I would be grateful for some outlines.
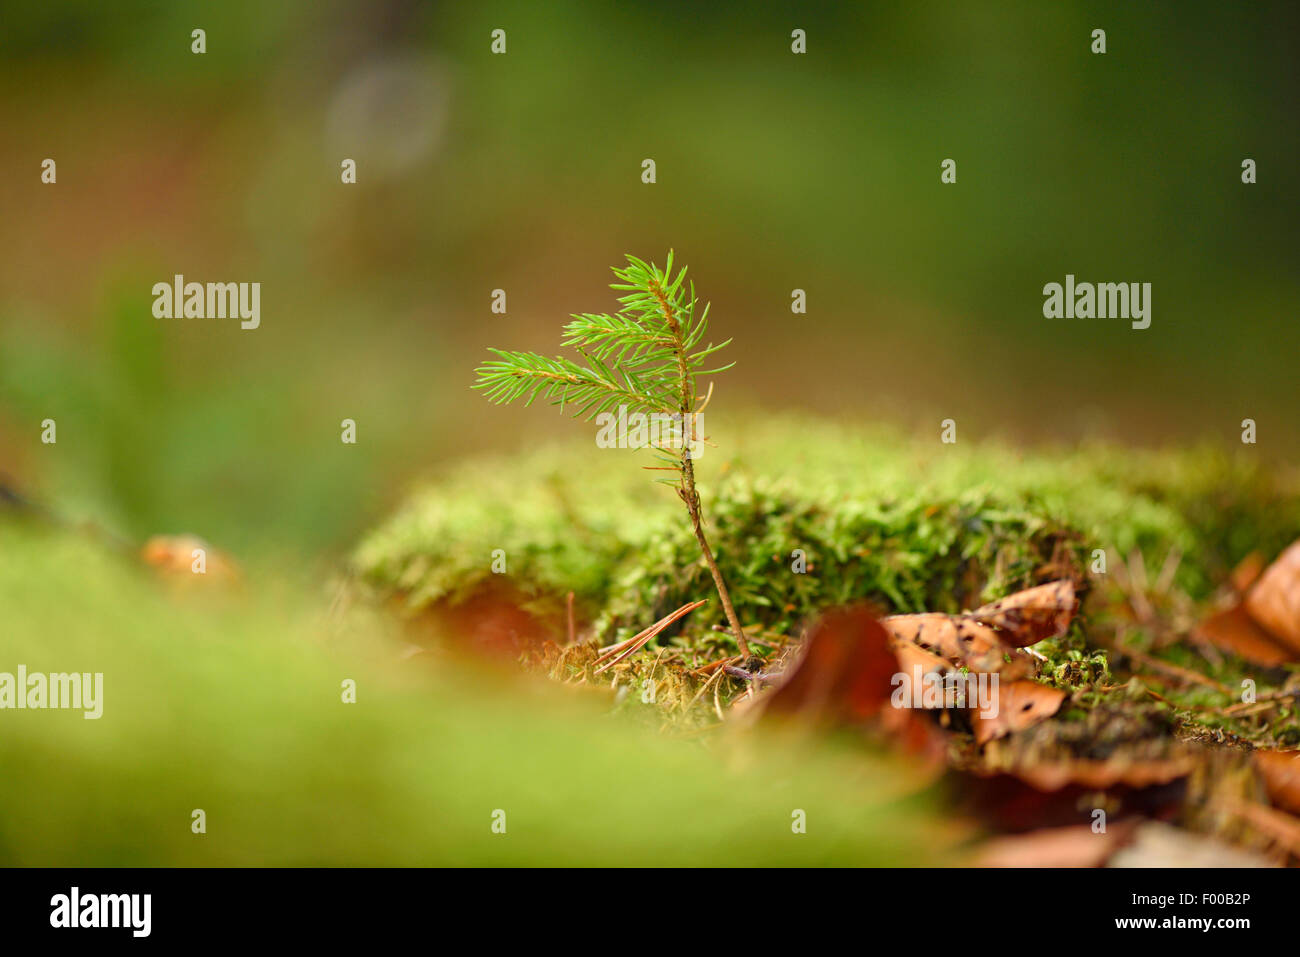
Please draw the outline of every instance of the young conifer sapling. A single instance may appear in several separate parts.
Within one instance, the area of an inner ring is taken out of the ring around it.
[[[705,531],[700,496],[696,487],[692,447],[699,447],[698,414],[707,400],[697,392],[697,378],[723,371],[735,363],[704,369],[709,358],[732,341],[702,345],[707,328],[708,303],[698,312],[693,282],[687,282],[685,266],[674,276],[671,250],[664,270],[629,255],[627,267],[613,267],[621,308],[614,314],[575,314],[565,326],[563,345],[575,348],[584,361],[490,348],[495,357],[477,368],[474,388],[483,390],[490,401],[501,404],[523,398],[528,405],[540,397],[588,421],[625,405],[627,411],[674,423],[671,441],[652,443],[662,468],[675,474],[659,481],[674,486],[685,507],[702,554],[709,569],[737,646],[745,662],[750,659],[749,647]]]

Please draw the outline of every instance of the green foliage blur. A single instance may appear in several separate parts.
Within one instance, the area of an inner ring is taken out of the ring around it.
[[[233,591],[170,592],[83,539],[8,526],[0,556],[0,594],[5,596],[4,672],[23,662],[30,672],[78,670],[103,673],[102,717],[88,721],[76,710],[5,710],[0,755],[0,862],[12,866],[490,865],[509,866],[924,865],[949,860],[963,829],[933,815],[900,763],[847,749],[798,747],[778,737],[730,741],[713,752],[607,719],[614,693],[579,696],[537,679],[504,680],[445,660],[396,661],[391,624],[362,607],[328,615],[311,593],[280,583]],[[807,812],[808,834],[791,831],[793,809]],[[342,703],[342,680],[355,681],[355,704]],[[193,810],[205,811],[206,832],[193,831]],[[491,829],[497,809],[505,811],[505,833]]]

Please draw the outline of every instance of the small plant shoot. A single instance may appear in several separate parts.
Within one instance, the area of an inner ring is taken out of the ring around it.
[[[740,654],[748,662],[750,649],[706,534],[700,495],[696,487],[693,452],[705,438],[699,434],[699,415],[711,397],[712,385],[701,395],[698,380],[729,369],[734,363],[713,367],[713,356],[732,341],[706,344],[709,304],[700,308],[693,282],[687,280],[686,266],[674,273],[673,254],[670,250],[664,269],[629,255],[627,266],[613,268],[620,309],[614,314],[575,314],[565,326],[563,345],[575,349],[583,361],[492,348],[495,357],[479,366],[474,387],[497,405],[523,399],[527,405],[541,398],[588,421],[616,409],[641,414],[663,427],[652,430],[649,443],[661,465],[648,467],[673,473],[656,481],[672,485],[684,504],[700,550],[709,569]]]

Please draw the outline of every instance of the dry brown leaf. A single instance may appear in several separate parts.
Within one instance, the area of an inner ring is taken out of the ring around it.
[[[1196,627],[1195,635],[1219,648],[1266,667],[1274,667],[1296,660],[1300,652],[1300,541],[1289,547],[1271,566],[1261,571],[1263,560],[1259,553],[1252,553],[1235,568],[1231,576],[1232,588],[1245,596],[1232,607],[1214,613]]]
[[[440,602],[423,610],[418,616],[408,620],[408,630],[414,643],[424,646],[439,644],[457,651],[466,651],[492,659],[513,661],[523,654],[536,654],[559,633],[553,622],[546,621],[524,608],[525,596],[509,587],[488,585],[481,588],[455,604]]]
[[[964,617],[939,614],[892,615],[881,622],[894,639],[913,644],[954,664],[964,666],[978,672],[1000,672],[1006,664],[1003,656],[1012,650],[1004,645],[992,629]]]
[[[1254,551],[1241,560],[1230,574],[1229,580],[1232,587],[1238,594],[1243,594],[1254,584],[1265,569],[1266,561],[1265,557],[1260,551]]]
[[[1242,604],[1236,604],[1232,608],[1215,613],[1195,628],[1194,635],[1225,651],[1235,654],[1247,660],[1266,667],[1275,667],[1292,660],[1296,657],[1275,640],[1249,616]]]
[[[1262,779],[1271,802],[1276,806],[1294,813],[1300,813],[1300,751],[1256,751],[1254,755],[1254,763]]]
[[[1076,610],[1077,602],[1073,582],[1066,578],[1018,592],[988,604],[970,613],[968,617],[997,630],[1002,641],[1014,647],[1024,647],[1062,634],[1067,630]]]
[[[1275,637],[1294,653],[1300,653],[1300,540],[1290,546],[1263,573],[1246,594],[1244,605],[1251,618]]]
[[[855,605],[828,611],[810,627],[802,644],[799,660],[780,686],[765,698],[763,717],[797,717],[816,722],[861,725],[870,721],[908,754],[920,756],[936,768],[941,764],[944,744],[941,734],[917,709],[891,707],[895,676],[902,668],[893,643],[871,606]],[[949,667],[945,661],[911,645],[902,650],[910,664],[921,664],[923,672]]]
[[[1019,769],[1000,772],[976,772],[953,775],[953,798],[962,809],[997,830],[1012,833],[1024,833],[1043,828],[1069,826],[1083,822],[1091,823],[1090,809],[1097,807],[1097,790],[1106,791],[1108,827],[1131,817],[1162,818],[1177,811],[1185,798],[1185,789],[1175,775],[1159,787],[1130,786],[1117,778],[1113,785],[1102,788],[1071,782],[1068,770],[1041,783],[1031,774],[1022,774]]]
[[[1065,692],[1033,681],[1021,680],[1008,683],[1000,683],[998,690],[998,711],[994,717],[985,717],[977,710],[972,709],[971,717],[976,743],[982,745],[994,739],[1035,725],[1056,713],[1066,696]]]
[[[955,670],[955,666],[942,657],[906,641],[894,640],[890,644],[897,660],[899,673],[914,675],[919,667],[921,675],[942,674]]]
[[[767,698],[765,714],[799,714],[814,719],[829,719],[833,721],[858,721],[877,716],[889,702],[892,692],[892,678],[899,668],[887,633],[869,605],[855,605],[829,611],[812,625],[803,641],[798,663],[783,683]]]
[[[1018,766],[1012,773],[1040,790],[1055,791],[1070,785],[1101,789],[1122,785],[1134,788],[1142,788],[1164,784],[1187,775],[1195,763],[1189,754],[1171,758],[1152,760],[1112,758],[1105,761],[1078,759]]]
[[[959,646],[955,624],[950,616],[945,614],[931,613],[929,614],[899,615],[883,618],[881,623],[894,638],[911,643],[927,651],[950,660],[961,659],[965,649]]]

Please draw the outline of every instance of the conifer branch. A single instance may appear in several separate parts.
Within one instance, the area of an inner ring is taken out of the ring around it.
[[[629,255],[627,266],[613,269],[621,307],[616,314],[575,314],[565,326],[564,345],[578,350],[586,365],[562,357],[548,358],[535,353],[490,349],[497,358],[480,365],[473,388],[483,390],[488,400],[501,405],[522,398],[527,406],[540,397],[587,420],[624,405],[632,413],[656,413],[680,418],[681,448],[653,447],[662,465],[652,469],[673,471],[676,478],[656,480],[674,485],[688,512],[692,528],[713,579],[741,655],[748,661],[750,652],[724,580],[706,536],[699,492],[696,487],[691,447],[703,438],[697,434],[700,396],[695,391],[696,378],[728,370],[734,363],[706,369],[704,362],[732,341],[701,346],[707,330],[708,304],[699,311],[693,282],[687,282],[685,266],[675,275],[671,250],[664,270]]]

